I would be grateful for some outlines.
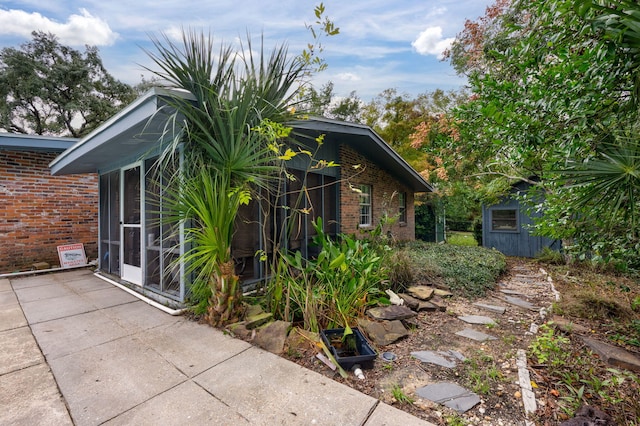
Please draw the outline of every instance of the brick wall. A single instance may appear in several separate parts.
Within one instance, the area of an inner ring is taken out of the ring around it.
[[[397,222],[391,226],[390,230],[393,236],[399,240],[415,240],[414,194],[411,190],[380,167],[370,162],[362,155],[345,145],[341,145],[340,150],[341,180],[341,211],[340,216],[341,232],[347,234],[360,234],[359,219],[360,221],[359,198],[358,193],[351,190],[350,185],[357,187],[362,184],[371,185],[372,191],[372,225],[371,229],[378,225],[383,214],[394,215],[398,214],[399,208],[398,198],[393,196],[394,192],[406,192],[406,223]],[[359,168],[353,168],[355,164]]]
[[[97,258],[98,183],[96,174],[57,176],[51,176],[48,165],[58,154],[52,153],[0,150],[0,273],[29,269],[33,263],[43,261],[50,263],[52,267],[59,264],[56,246],[67,243],[84,243],[85,250],[89,259]]]

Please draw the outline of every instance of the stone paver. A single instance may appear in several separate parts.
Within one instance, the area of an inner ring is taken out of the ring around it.
[[[640,371],[640,358],[629,352],[621,348],[587,337],[582,337],[582,340],[590,347],[592,351],[599,355],[602,359],[610,365],[617,367],[635,371]]]
[[[468,315],[464,316],[459,316],[458,319],[462,320],[462,321],[470,324],[485,325],[496,325],[495,321],[491,318],[486,316],[476,315]]]
[[[506,308],[503,306],[479,303],[474,303],[473,306],[479,307],[479,308],[493,312],[501,314],[503,314],[506,312]]]
[[[441,404],[453,409],[459,413],[464,413],[480,403],[480,399],[478,395],[454,383],[449,383],[443,382],[429,385],[416,390],[416,394],[422,398]]]
[[[469,328],[466,328],[454,334],[459,336],[468,338],[477,341],[482,342],[490,340],[497,340],[497,338],[488,334],[477,331]]]
[[[368,310],[367,313],[369,316],[377,320],[399,320],[408,319],[416,316],[418,314],[406,306],[397,306],[396,305],[392,306],[376,307]]]
[[[428,363],[438,365],[447,368],[454,368],[457,364],[458,361],[464,361],[465,357],[460,353],[456,351],[451,350],[447,351],[427,351],[421,351],[411,352],[411,355],[419,360],[424,363]]]
[[[532,310],[539,310],[536,306],[529,302],[519,298],[510,296],[505,296],[505,301],[510,304],[527,309]]]

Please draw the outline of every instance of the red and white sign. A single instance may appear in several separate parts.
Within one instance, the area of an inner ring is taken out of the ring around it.
[[[87,261],[85,252],[84,247],[82,243],[78,243],[76,244],[72,244],[57,246],[58,256],[59,254],[60,265],[62,268],[66,268],[86,265]]]

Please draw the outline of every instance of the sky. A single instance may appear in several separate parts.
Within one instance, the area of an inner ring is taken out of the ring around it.
[[[96,46],[107,70],[116,78],[129,84],[136,84],[149,75],[141,65],[150,66],[151,62],[143,49],[154,51],[150,37],[162,38],[163,34],[177,42],[183,28],[212,34],[215,43],[234,43],[250,34],[255,48],[262,37],[267,49],[286,42],[291,54],[299,54],[313,38],[304,24],[313,24],[316,19],[313,11],[319,0],[76,0],[0,0],[0,48],[17,47],[30,40],[32,31],[39,30],[55,34],[61,43],[83,51],[85,45]],[[386,89],[395,88],[399,93],[414,96],[437,89],[454,90],[466,85],[464,78],[457,75],[449,63],[441,61],[442,52],[463,28],[466,19],[476,20],[483,13],[492,0],[324,0],[326,13],[340,30],[339,35],[322,39],[322,56],[328,65],[327,69],[313,78],[313,85],[318,88],[329,81],[333,82],[335,96],[348,96],[353,90],[362,100],[370,100]]]

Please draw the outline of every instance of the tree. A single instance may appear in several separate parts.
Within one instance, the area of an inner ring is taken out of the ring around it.
[[[452,47],[449,58],[458,71],[468,75],[473,96],[457,110],[452,118],[465,151],[474,155],[475,173],[485,189],[507,188],[506,183],[523,180],[534,184],[546,197],[544,204],[532,203],[531,207],[546,212],[537,226],[538,232],[551,237],[577,241],[576,236],[590,234],[589,238],[582,238],[578,250],[585,254],[606,239],[615,240],[618,235],[595,231],[598,224],[605,223],[608,209],[597,208],[596,200],[608,200],[626,208],[634,208],[630,198],[612,197],[580,201],[596,183],[583,180],[576,186],[580,173],[592,166],[602,169],[610,144],[615,128],[632,128],[638,119],[637,90],[638,50],[634,30],[639,6],[632,1],[606,2],[555,0],[532,2],[520,0],[509,2],[500,0],[474,25],[467,25]],[[632,152],[619,144],[615,155]],[[619,232],[625,226],[614,226],[612,232]],[[622,145],[628,144],[628,139],[618,138]],[[634,216],[622,214],[615,219]],[[637,244],[632,237],[630,245]]]
[[[60,44],[54,35],[41,32],[32,32],[33,40],[22,45],[20,49],[4,48],[0,52],[0,128],[15,133],[80,137],[86,134],[110,117],[124,105],[130,102],[136,97],[131,87],[114,79],[105,69],[99,56],[97,48],[88,46],[84,53]]]
[[[181,260],[187,264],[189,273],[195,273],[195,281],[210,286],[210,297],[207,318],[212,325],[222,325],[237,318],[241,297],[241,288],[231,255],[231,245],[235,222],[240,206],[259,196],[259,188],[266,188],[277,178],[280,171],[278,141],[289,133],[281,124],[292,117],[287,109],[297,94],[294,86],[306,69],[305,62],[288,58],[286,47],[279,46],[268,56],[259,48],[259,57],[255,59],[250,39],[246,47],[237,52],[230,46],[222,46],[218,57],[214,58],[214,47],[210,37],[189,32],[183,34],[182,46],[175,45],[166,36],[163,41],[153,39],[158,54],[148,53],[159,70],[149,70],[171,86],[189,91],[195,99],[186,99],[176,94],[169,102],[174,111],[167,118],[166,129],[180,128],[162,154],[161,161],[171,162],[183,143],[186,169],[173,175],[174,191],[168,199],[170,207],[169,221],[186,223],[186,246],[190,248]]]

